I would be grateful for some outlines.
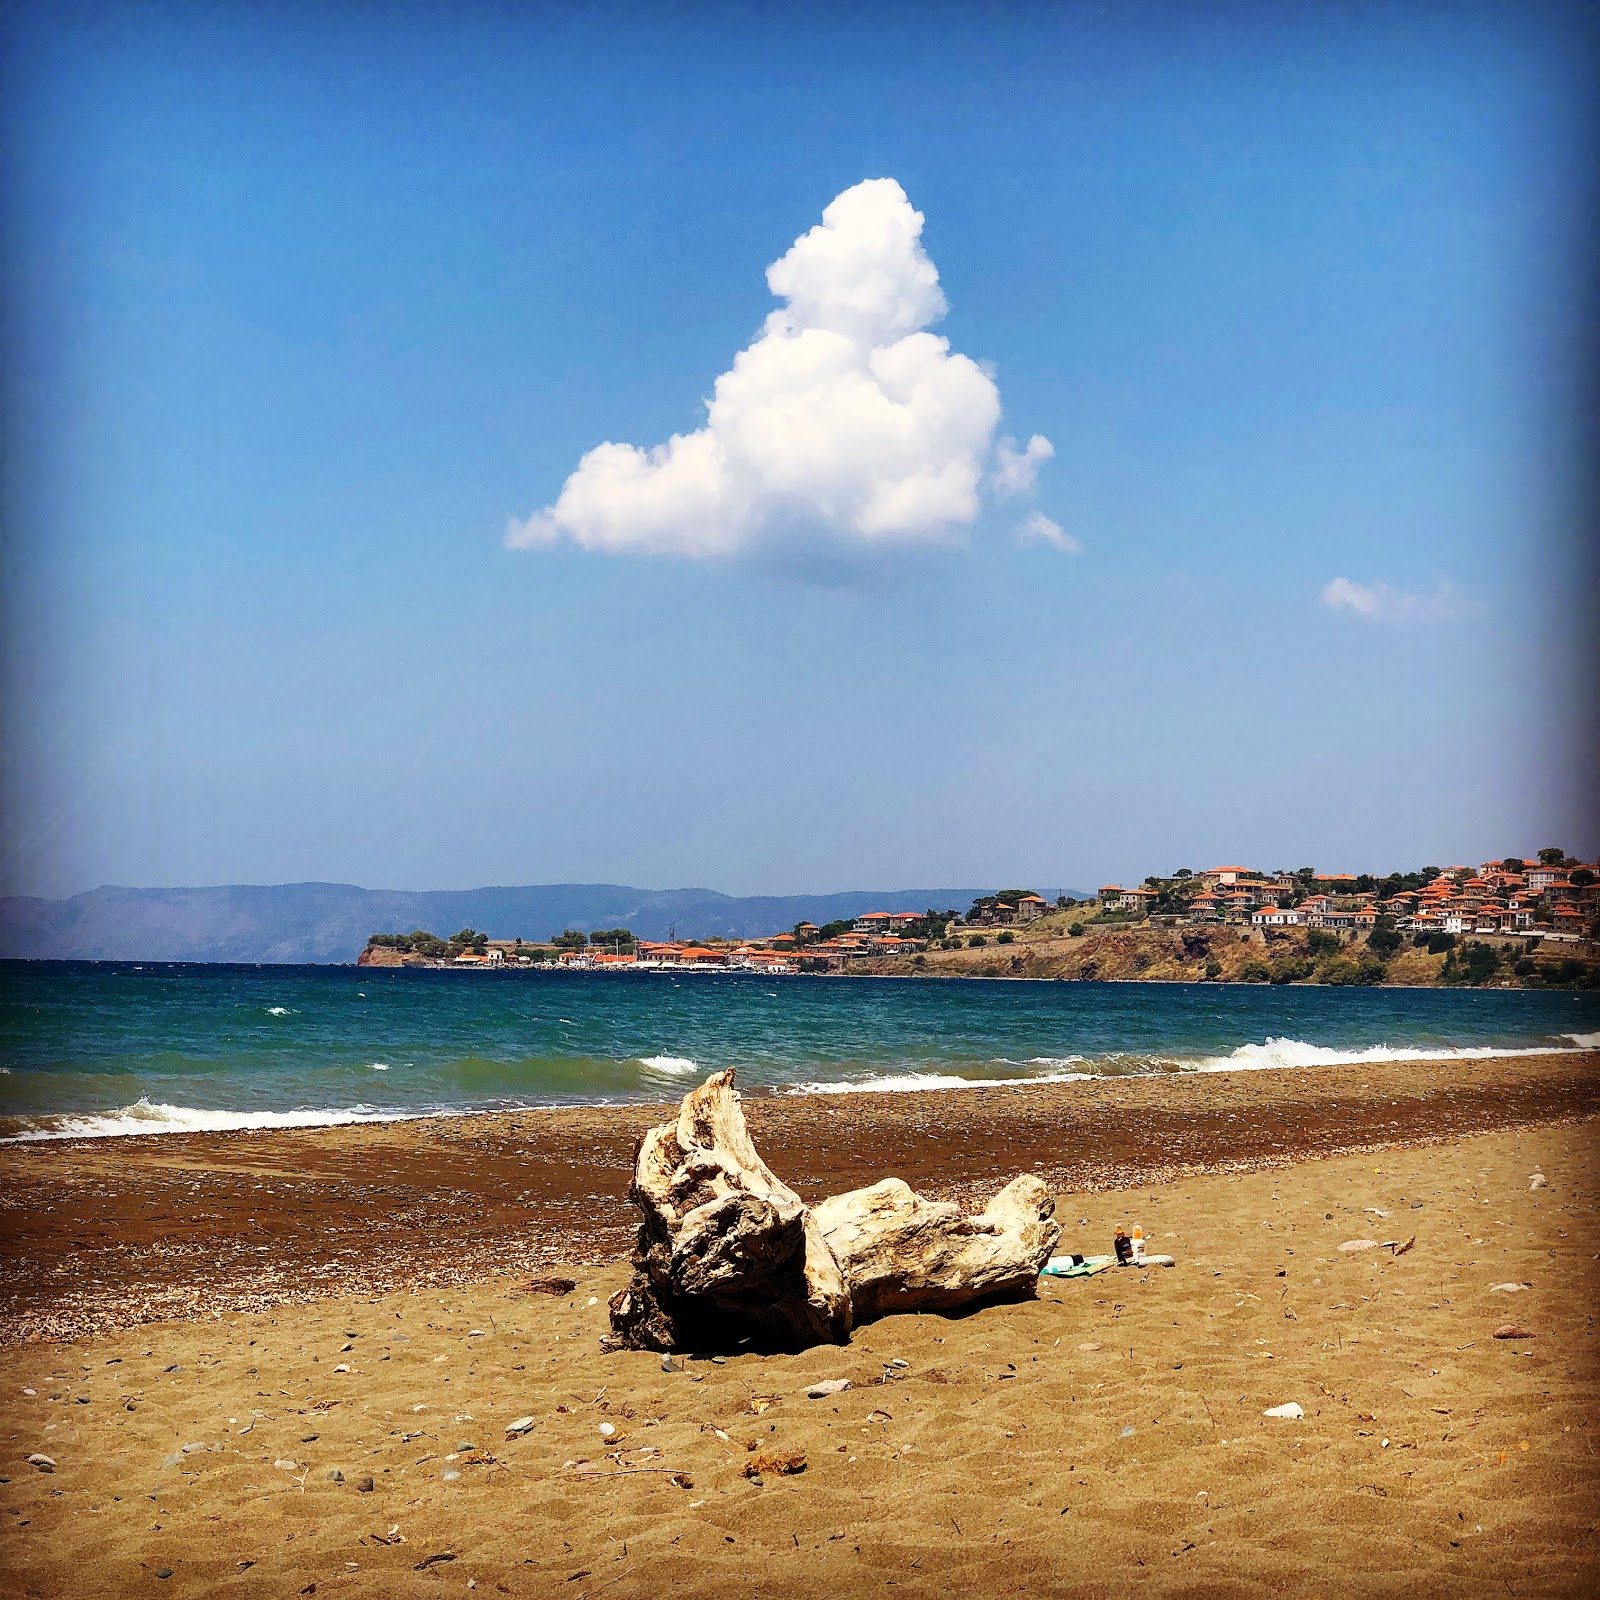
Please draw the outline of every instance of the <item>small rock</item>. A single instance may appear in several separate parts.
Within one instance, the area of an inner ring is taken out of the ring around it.
[[[1520,1292],[1530,1287],[1530,1285],[1522,1282],[1509,1281],[1491,1286],[1490,1292]]]
[[[746,1475],[752,1486],[759,1487],[764,1486],[764,1481],[762,1477],[756,1474],[747,1472]]]
[[[1379,1242],[1371,1239],[1354,1239],[1343,1242],[1337,1247],[1340,1252],[1347,1253],[1355,1253],[1379,1247]]]
[[[330,1468],[326,1474],[328,1481],[335,1483],[340,1483],[344,1482],[344,1476],[341,1470],[337,1468]]]
[[[456,1481],[460,1479],[462,1475],[458,1469],[452,1468],[448,1468],[441,1473],[442,1481],[451,1482]]]
[[[1507,1323],[1494,1330],[1492,1337],[1498,1340],[1521,1340],[1530,1339],[1535,1336],[1531,1332],[1511,1323]]]
[[[1305,1414],[1303,1408],[1296,1402],[1292,1401],[1278,1406],[1266,1409],[1262,1415],[1269,1417],[1297,1420],[1302,1419]]]
[[[515,1420],[507,1424],[505,1430],[508,1436],[515,1436],[527,1433],[535,1424],[536,1419],[532,1416],[527,1416]]]
[[[202,1442],[194,1442],[182,1446],[182,1453],[187,1454],[192,1453],[206,1449],[206,1445]]]
[[[352,1370],[348,1364],[341,1363],[335,1366],[333,1370],[336,1373],[348,1373]]]
[[[373,1478],[369,1475],[364,1475],[357,1479],[354,1486],[357,1492],[366,1493],[373,1492],[375,1486]]]
[[[55,1459],[41,1452],[35,1452],[26,1458],[27,1462],[35,1466],[40,1472],[53,1473],[58,1465]]]
[[[1089,1342],[1081,1343],[1077,1346],[1078,1351],[1084,1353],[1091,1353],[1099,1351],[1101,1347],[1098,1343]]]
[[[297,1471],[299,1467],[299,1462],[285,1458],[276,1460],[273,1464],[276,1469],[291,1472]]]
[[[1126,1438],[1134,1435],[1136,1431],[1133,1425],[1129,1425],[1124,1427],[1121,1431],[1120,1437]]]
[[[164,1580],[169,1579],[173,1576],[173,1569],[165,1567],[156,1570],[155,1575],[158,1579]]]
[[[598,1425],[598,1430],[602,1438],[609,1440],[615,1437],[617,1431],[614,1425],[608,1422],[604,1422]]]
[[[721,1365],[726,1363],[726,1357],[720,1355],[716,1355],[709,1358],[711,1363]]]
[[[670,1373],[682,1370],[681,1363],[677,1361],[669,1354],[662,1354],[660,1363],[661,1371]]]
[[[308,1443],[318,1441],[319,1435],[314,1432],[300,1437],[300,1442]]]
[[[816,1382],[805,1389],[806,1398],[825,1398],[842,1392],[851,1388],[851,1381],[844,1377]]]
[[[909,1362],[901,1358],[894,1358],[887,1364],[892,1367],[900,1369],[907,1369],[909,1366]]]
[[[1535,1190],[1548,1187],[1548,1182],[1544,1175],[1540,1172],[1536,1172],[1531,1175],[1529,1186],[1530,1190]]]

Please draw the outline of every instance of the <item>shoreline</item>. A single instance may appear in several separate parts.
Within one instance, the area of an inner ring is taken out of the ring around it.
[[[489,1112],[309,1127],[38,1141],[0,1146],[0,1228],[10,1269],[0,1289],[0,1345],[74,1337],[178,1314],[201,1317],[348,1294],[480,1281],[515,1261],[522,1272],[616,1260],[629,1248],[638,1217],[625,1198],[637,1136],[674,1113],[676,1102]],[[751,1133],[769,1164],[808,1201],[895,1174],[931,1196],[975,1205],[1019,1171],[1036,1171],[1059,1194],[1084,1194],[1206,1172],[1257,1170],[1360,1150],[1418,1148],[1492,1130],[1553,1125],[1600,1114],[1600,1051],[1576,1049],[1536,1055],[1345,1063],[1311,1068],[1132,1075],[899,1093],[747,1095]]]
[[[1572,1045],[1467,1046],[1443,1048],[1401,1047],[1395,1055],[1368,1055],[1326,1046],[1339,1060],[1246,1062],[1231,1056],[1148,1056],[1167,1065],[1136,1072],[1065,1071],[1029,1077],[970,1078],[954,1081],[930,1067],[925,1076],[947,1081],[916,1081],[925,1074],[914,1071],[877,1078],[825,1083],[811,1079],[792,1086],[742,1085],[739,1091],[746,1100],[826,1098],[847,1098],[859,1095],[955,1093],[970,1089],[1025,1088],[1100,1081],[1171,1081],[1224,1073],[1310,1072],[1371,1065],[1428,1064],[1579,1056],[1596,1050],[1592,1033],[1568,1033]],[[227,1108],[173,1107],[198,1116],[266,1117],[281,1120],[207,1128],[175,1126],[132,1126],[89,1130],[31,1129],[0,1133],[0,1150],[15,1146],[188,1136],[196,1137],[346,1128],[423,1121],[519,1115],[532,1112],[617,1111],[664,1106],[670,1102],[642,1096],[594,1100],[528,1101],[514,1105],[404,1108],[369,1110],[358,1107],[303,1107],[277,1111],[237,1111]],[[131,1106],[101,1110],[17,1113],[0,1116],[0,1127],[29,1121],[109,1119],[129,1114]],[[1062,1062],[1095,1058],[1062,1057]]]

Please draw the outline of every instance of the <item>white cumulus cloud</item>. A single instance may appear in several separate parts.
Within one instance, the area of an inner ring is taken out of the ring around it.
[[[507,546],[530,549],[566,539],[591,550],[698,557],[731,556],[764,543],[826,539],[851,549],[946,542],[977,519],[985,476],[999,495],[1024,492],[1054,449],[1038,434],[1020,452],[1012,439],[992,448],[1001,405],[995,382],[978,364],[926,329],[947,309],[936,269],[921,245],[923,219],[895,180],[867,180],[841,193],[766,275],[769,288],[785,302],[716,382],[704,426],[649,448],[607,441],[586,452],[552,504],[507,528]]]
[[[1027,515],[1017,526],[1015,533],[1019,543],[1040,542],[1045,543],[1067,554],[1081,554],[1083,546],[1079,540],[1046,515],[1036,510]]]
[[[1320,592],[1321,603],[1330,610],[1348,612],[1370,621],[1383,622],[1433,622],[1468,616],[1475,608],[1449,580],[1442,580],[1432,593],[1416,593],[1397,589],[1384,582],[1364,584],[1339,576],[1327,583]]]

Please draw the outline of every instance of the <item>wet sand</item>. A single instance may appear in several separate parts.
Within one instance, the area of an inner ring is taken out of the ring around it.
[[[12,1595],[407,1595],[471,1589],[518,1595],[1082,1594],[1579,1595],[1597,1588],[1600,1232],[1594,1209],[1600,1061],[1590,1054],[887,1096],[750,1101],[752,1130],[772,1166],[811,1194],[897,1171],[930,1192],[977,1192],[1020,1169],[1044,1171],[1058,1193],[1065,1248],[1104,1250],[1115,1224],[1137,1221],[1179,1265],[1042,1285],[1040,1299],[952,1318],[895,1316],[857,1331],[849,1347],[663,1369],[657,1356],[598,1350],[630,1225],[620,1197],[643,1109],[565,1112],[271,1135],[182,1136],[5,1149],[8,1246],[23,1243],[24,1272],[7,1286],[15,1344],[0,1356],[0,1580]],[[530,1289],[533,1273],[563,1262],[577,1287],[563,1296]],[[745,1477],[755,1457],[799,1452],[804,1471]],[[845,1393],[809,1401],[807,1383],[849,1377]],[[140,1324],[154,1294],[182,1314]],[[64,1343],[37,1336],[51,1319],[77,1329]],[[1298,1421],[1261,1415],[1287,1400],[1304,1408]]]

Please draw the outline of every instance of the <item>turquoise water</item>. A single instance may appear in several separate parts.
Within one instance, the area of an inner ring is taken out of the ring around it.
[[[1303,1069],[1370,1056],[1484,1054],[1600,1043],[1600,995],[1553,992],[814,978],[727,974],[478,973],[334,967],[0,963],[0,1135],[31,1137],[321,1123],[443,1111],[675,1098],[703,1073],[734,1065],[746,1090],[908,1091],[969,1083],[1249,1067]]]

